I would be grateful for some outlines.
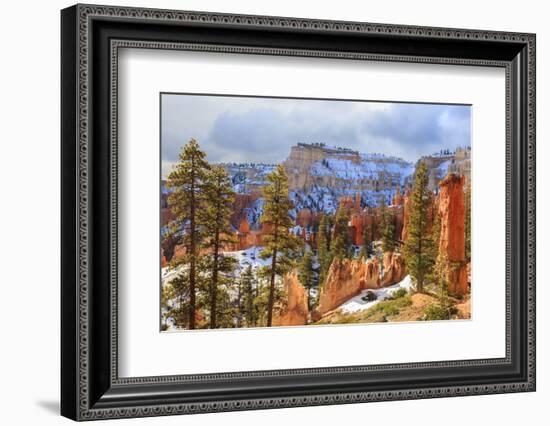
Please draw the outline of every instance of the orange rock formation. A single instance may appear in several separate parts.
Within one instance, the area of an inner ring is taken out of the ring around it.
[[[250,231],[250,225],[246,217],[244,217],[239,226],[239,232],[242,233],[249,233]]]
[[[385,252],[383,255],[383,274],[381,278],[380,285],[384,287],[397,283],[404,279],[406,275],[406,267],[405,262],[401,254],[394,252]]]
[[[393,198],[392,201],[392,205],[396,206],[403,205],[404,199],[404,198],[400,191],[400,190],[398,186],[396,193]]]
[[[319,304],[313,315],[315,321],[361,291],[365,282],[364,277],[366,273],[366,262],[347,259],[335,259],[330,266],[326,281],[319,297]]]
[[[164,254],[164,251],[161,247],[161,268],[163,268],[167,266],[168,264],[166,257]]]
[[[331,265],[323,288],[320,294],[318,307],[312,314],[312,319],[317,320],[363,290],[366,289],[375,289],[395,284],[403,279],[406,275],[405,262],[400,254],[388,252],[384,254],[384,273],[380,278],[380,266],[377,258],[370,259],[366,262],[362,259],[353,260],[347,259],[340,260],[335,259]]]
[[[308,301],[306,289],[301,284],[298,279],[297,271],[294,269],[290,274],[286,274],[283,278],[283,285],[285,293],[287,297],[285,304],[279,312],[275,314],[273,321],[273,326],[285,326],[306,325],[308,321]]]
[[[364,278],[364,283],[362,284],[362,288],[372,289],[380,287],[380,267],[379,263],[378,258],[374,257],[373,259],[369,259],[366,263],[365,273]]]
[[[351,218],[351,226],[353,229],[353,238],[354,244],[358,245],[358,246],[363,244],[363,228],[364,230],[363,222],[363,218],[362,216],[358,214],[354,214]]]
[[[407,191],[404,197],[403,204],[403,226],[401,236],[401,240],[404,241],[407,239],[408,235],[408,230],[407,226],[408,218],[411,206],[411,201],[412,203],[410,190],[408,191]]]
[[[467,266],[465,262],[465,230],[464,185],[464,176],[459,176],[454,174],[450,174],[440,182],[440,191],[438,203],[438,213],[441,219],[441,233],[439,247],[440,256],[444,256],[448,262],[447,280],[449,292],[456,295],[461,296],[467,292],[468,288],[468,279]]]
[[[313,216],[311,210],[307,208],[301,210],[297,213],[296,222],[300,226],[305,228],[311,225]]]

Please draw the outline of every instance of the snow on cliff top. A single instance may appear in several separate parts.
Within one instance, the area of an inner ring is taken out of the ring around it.
[[[381,161],[372,159],[364,160],[358,163],[346,158],[329,158],[313,163],[310,168],[311,175],[316,176],[334,176],[338,178],[354,180],[363,179],[378,179],[378,174],[383,172],[400,176],[402,183],[406,177],[414,173],[414,165],[397,159],[393,160],[383,157],[389,161]]]

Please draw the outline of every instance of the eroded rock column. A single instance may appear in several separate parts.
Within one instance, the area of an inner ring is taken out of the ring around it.
[[[464,194],[464,176],[460,176],[455,174],[450,174],[439,183],[440,187],[438,212],[441,220],[441,231],[439,249],[440,259],[445,259],[448,264],[446,270],[446,275],[449,293],[459,296],[465,295],[468,290],[467,284],[468,280],[467,267],[465,259],[465,217]]]
[[[274,326],[287,326],[306,325],[308,321],[308,300],[307,291],[299,281],[296,269],[294,269],[290,274],[286,274],[283,278],[283,284],[284,290],[287,296],[286,302],[280,311],[274,316],[273,323]]]

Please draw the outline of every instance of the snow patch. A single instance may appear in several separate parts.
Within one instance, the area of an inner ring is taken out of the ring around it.
[[[225,252],[222,253],[224,256],[231,257],[237,260],[239,267],[236,269],[242,273],[248,266],[251,266],[254,271],[261,267],[270,265],[271,261],[271,258],[263,259],[260,258],[260,254],[264,247],[258,247],[254,246],[245,250]]]
[[[390,298],[395,292],[401,288],[411,291],[414,287],[409,274],[401,281],[391,286],[379,289],[367,289],[345,302],[334,310],[339,310],[343,313],[352,313],[362,311],[368,309],[382,301]],[[366,301],[361,299],[366,296],[368,292],[374,293],[377,297],[377,299],[372,301]]]

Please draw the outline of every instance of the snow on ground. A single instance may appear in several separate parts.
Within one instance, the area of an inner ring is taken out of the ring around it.
[[[227,252],[223,252],[224,256],[232,257],[239,262],[239,267],[240,271],[244,271],[250,264],[253,270],[257,270],[259,267],[266,266],[270,264],[271,260],[270,258],[264,260],[260,258],[260,254],[264,247],[258,247],[254,246],[244,250]]]
[[[223,253],[225,256],[232,257],[238,261],[239,265],[236,271],[238,275],[243,272],[250,264],[255,272],[256,270],[262,266],[266,266],[270,264],[271,258],[266,259],[264,260],[260,259],[260,254],[264,247],[252,247],[245,250],[224,252]],[[162,284],[165,285],[175,278],[180,271],[182,267],[181,266],[171,269],[168,267],[161,268],[161,276]]]
[[[391,286],[379,289],[368,289],[364,290],[359,294],[350,299],[334,310],[340,310],[344,313],[352,313],[368,309],[381,301],[390,298],[399,288],[404,288],[408,291],[412,290],[413,285],[409,274],[402,281]],[[366,296],[367,292],[373,292],[377,297],[377,299],[372,301],[365,301],[361,299]]]
[[[162,283],[163,285],[169,282],[176,277],[180,270],[180,267],[175,268],[171,269],[168,267],[163,267],[165,268],[161,268],[161,277]]]

